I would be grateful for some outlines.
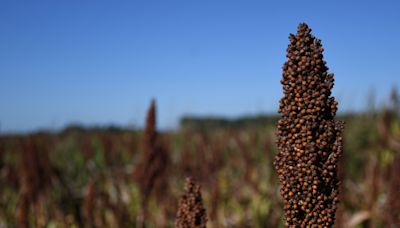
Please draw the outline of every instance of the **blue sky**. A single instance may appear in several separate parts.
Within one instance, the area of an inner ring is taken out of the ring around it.
[[[289,33],[295,33],[299,22],[306,22],[313,29],[313,33],[322,40],[328,66],[335,75],[336,82],[333,93],[340,102],[339,110],[352,111],[366,108],[368,91],[374,91],[378,103],[387,97],[391,88],[400,85],[399,61],[400,57],[400,3],[396,1],[265,1],[199,1],[195,0],[173,1],[14,1],[2,0],[0,4],[0,112],[1,132],[24,132],[41,128],[60,129],[68,123],[133,125],[141,126],[144,121],[146,111],[152,96],[157,99],[159,124],[161,128],[175,127],[183,114],[236,116],[276,112],[279,99],[282,95],[280,81]]]

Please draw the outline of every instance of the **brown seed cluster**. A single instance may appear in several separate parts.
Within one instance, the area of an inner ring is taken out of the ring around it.
[[[165,140],[159,135],[156,129],[156,108],[155,101],[153,100],[147,114],[146,125],[143,138],[143,155],[138,165],[134,171],[134,177],[139,184],[140,190],[145,201],[153,191],[158,198],[162,198],[167,188],[167,184],[168,180],[166,171],[170,160],[168,149],[167,149]]]
[[[320,41],[311,34],[311,29],[304,22],[298,26],[297,35],[290,34],[290,43],[287,49],[287,60],[283,67],[283,78],[281,82],[283,86],[284,96],[281,100],[279,111],[282,118],[278,121],[277,142],[279,151],[274,162],[275,169],[277,170],[282,187],[281,192],[284,202],[286,226],[291,227],[306,227],[310,226],[331,227],[335,220],[335,213],[339,199],[338,190],[337,167],[339,159],[342,153],[342,130],[344,126],[342,122],[334,120],[337,109],[337,103],[331,95],[331,90],[334,84],[333,74],[327,73],[328,69],[323,58],[323,49]]]
[[[152,100],[151,104],[146,117],[146,123],[144,133],[143,143],[144,147],[144,152],[145,154],[149,154],[153,151],[154,151],[157,139],[156,119],[156,105],[155,100]]]
[[[207,218],[205,209],[203,206],[202,198],[200,188],[200,186],[193,182],[192,178],[186,178],[185,185],[185,194],[181,198],[179,202],[179,206],[176,218],[175,227],[178,228],[189,228],[206,227]]]

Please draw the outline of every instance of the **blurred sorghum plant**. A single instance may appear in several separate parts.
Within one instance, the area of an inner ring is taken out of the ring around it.
[[[19,183],[20,188],[19,191],[19,198],[16,210],[16,221],[19,227],[29,227],[29,218],[30,212],[35,213],[36,218],[39,217],[38,212],[36,208],[39,202],[39,198],[47,193],[52,184],[52,180],[55,173],[55,170],[50,161],[48,148],[43,145],[44,140],[49,140],[40,135],[32,135],[20,140],[22,147],[21,156],[18,169]],[[35,209],[34,211],[30,211],[30,209]]]
[[[133,173],[134,178],[138,183],[141,194],[141,210],[138,221],[137,227],[142,227],[147,217],[147,203],[151,194],[154,193],[159,201],[164,199],[167,195],[168,183],[168,176],[167,169],[170,162],[169,153],[166,144],[166,142],[156,130],[156,105],[154,99],[147,114],[146,124],[143,137],[143,153],[138,164]]]
[[[311,29],[304,23],[300,23],[296,36],[291,33],[286,57],[288,58],[283,67],[283,78],[281,82],[283,86],[284,96],[280,101],[279,111],[282,118],[278,121],[277,142],[279,151],[274,162],[282,187],[281,192],[284,202],[286,226],[293,227],[305,227],[316,225],[320,227],[330,227],[334,224],[337,205],[339,199],[337,169],[339,158],[342,154],[342,131],[344,126],[343,122],[334,120],[337,109],[337,103],[331,95],[331,90],[334,84],[334,75],[327,72],[328,68],[323,58],[323,49],[320,41],[311,34]]]
[[[398,227],[400,224],[400,200],[398,194],[399,196],[400,186],[400,174],[399,176],[400,168],[400,154],[396,154],[394,157],[390,167],[390,178],[388,184],[388,193],[384,215],[383,217],[385,218],[387,227]]]
[[[30,136],[22,141],[23,146],[23,150],[21,156],[19,167],[19,173],[21,189],[22,194],[27,194],[30,202],[37,202],[39,195],[44,193],[51,185],[53,173],[53,169],[49,159],[48,150],[42,145],[41,141],[40,136]]]
[[[203,205],[201,192],[200,190],[200,186],[195,183],[191,178],[186,178],[185,183],[185,192],[182,196],[179,202],[179,206],[176,217],[175,228],[189,228],[200,227],[198,228],[206,227],[207,220],[206,211]]]
[[[156,129],[156,107],[154,99],[151,104],[150,108],[147,114],[146,124],[144,133],[143,138],[143,153],[140,161],[138,165],[134,171],[134,178],[138,181],[140,190],[144,198],[148,198],[151,192],[155,192],[157,196],[162,196],[166,189],[165,188],[167,184],[166,174],[166,170],[170,160],[168,151],[165,142],[158,133]]]

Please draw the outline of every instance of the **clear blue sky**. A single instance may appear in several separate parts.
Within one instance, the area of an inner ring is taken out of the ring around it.
[[[151,97],[157,98],[159,123],[162,128],[174,127],[183,114],[236,116],[269,112],[276,112],[279,99],[282,95],[280,81],[289,33],[295,33],[298,23],[305,22],[313,29],[313,33],[322,40],[325,50],[325,58],[336,79],[334,94],[339,99],[341,111],[358,110],[366,107],[368,91],[374,90],[378,101],[384,100],[393,86],[399,86],[400,42],[400,1],[268,1],[212,1],[196,0],[174,1],[17,1],[1,0],[0,5],[0,112],[1,132],[29,131],[41,128],[59,129],[69,123],[97,124],[142,125]]]

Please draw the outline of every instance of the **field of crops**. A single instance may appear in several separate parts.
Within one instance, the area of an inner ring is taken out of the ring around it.
[[[2,135],[0,150],[0,226],[61,227],[133,227],[142,222],[148,227],[174,227],[179,198],[183,194],[185,177],[191,176],[200,186],[209,227],[283,227],[283,206],[276,174],[273,168],[273,161],[276,153],[274,117],[264,117],[263,121],[239,124],[227,121],[221,126],[215,121],[196,119],[183,121],[180,130],[156,133],[161,142],[157,148],[161,151],[162,157],[155,156],[146,173],[140,174],[140,168],[147,165],[143,163],[148,137],[144,136],[143,131],[112,128],[83,129],[75,126],[58,133],[39,132],[28,135]],[[392,104],[390,110],[339,116],[346,122],[344,159],[340,162],[339,179],[344,183],[341,187],[341,201],[337,215],[337,225],[342,226],[389,227],[399,221],[400,202],[398,196],[400,185],[398,174],[400,161],[399,157],[400,125],[398,117],[398,104]],[[211,123],[215,124],[207,130],[194,127]]]
[[[92,128],[75,125],[58,132],[39,132],[18,135],[4,134],[0,135],[0,227],[174,227],[178,228],[233,227],[400,227],[400,97],[395,87],[385,103],[377,108],[372,105],[362,112],[337,115],[339,104],[331,92],[334,85],[334,74],[330,72],[323,55],[324,50],[321,41],[314,36],[306,23],[300,23],[296,34],[290,34],[285,63],[282,68],[282,80],[283,95],[278,106],[278,114],[235,119],[182,117],[180,128],[161,132],[157,126],[157,104],[154,99],[150,102],[143,129],[127,129],[119,127]]]

